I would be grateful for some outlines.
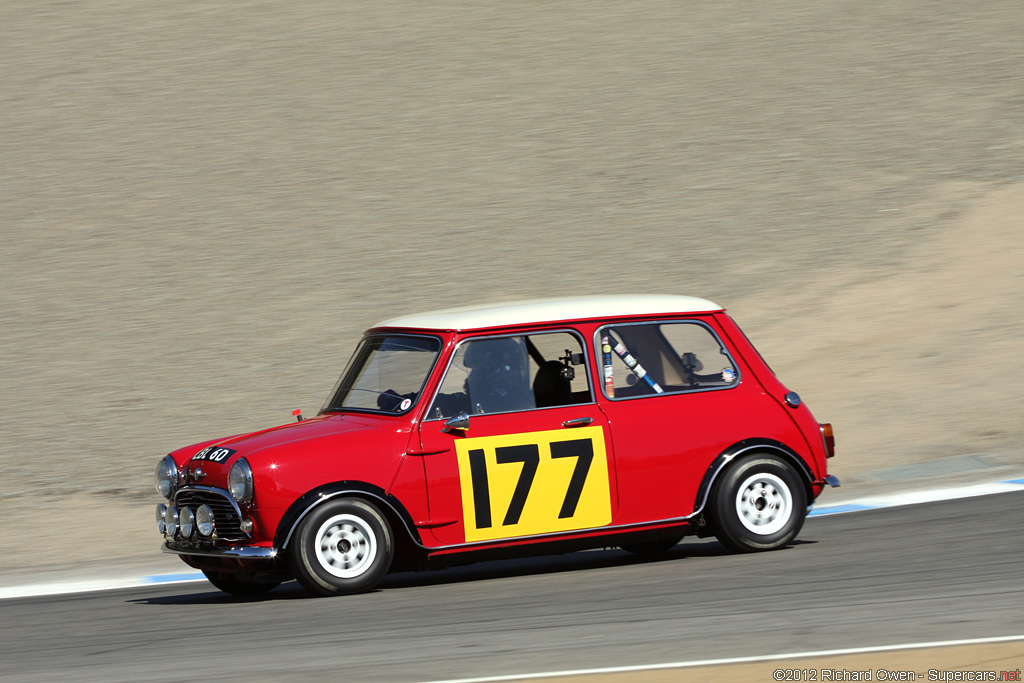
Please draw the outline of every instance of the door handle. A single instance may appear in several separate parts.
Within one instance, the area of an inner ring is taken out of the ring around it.
[[[563,427],[572,427],[585,426],[590,424],[594,421],[591,417],[582,417],[578,418],[572,419],[562,422]]]

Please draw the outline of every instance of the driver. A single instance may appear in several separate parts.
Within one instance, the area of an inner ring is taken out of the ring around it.
[[[495,413],[531,409],[536,407],[534,394],[530,386],[528,351],[521,337],[506,337],[468,342],[463,364],[470,370],[466,383],[466,390],[474,413]]]

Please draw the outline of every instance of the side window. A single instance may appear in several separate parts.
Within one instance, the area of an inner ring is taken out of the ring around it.
[[[450,364],[443,382],[429,410],[427,419],[444,419],[465,411],[470,414],[502,413],[591,402],[591,397],[582,345],[577,337],[566,331],[521,336],[472,339],[459,346]]]
[[[651,323],[602,327],[598,332],[597,339],[604,378],[604,392],[610,398],[622,398],[714,388],[727,388],[739,382],[736,366],[718,339],[709,328],[699,323]]]

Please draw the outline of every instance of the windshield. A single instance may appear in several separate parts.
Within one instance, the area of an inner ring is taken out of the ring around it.
[[[441,343],[438,338],[404,335],[367,336],[361,342],[321,412],[332,412],[344,410],[357,410],[390,413],[405,413],[415,404],[439,354]]]

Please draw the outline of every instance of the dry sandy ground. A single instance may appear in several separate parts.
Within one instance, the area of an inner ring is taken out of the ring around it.
[[[831,466],[851,495],[883,487],[1019,475],[1024,469],[1024,311],[1024,16],[1018,0],[958,3],[929,0],[646,3],[319,2],[96,2],[14,1],[0,5],[0,387],[0,576],[84,563],[139,561],[156,553],[151,476],[157,460],[174,447],[287,421],[293,408],[316,412],[362,330],[384,317],[454,304],[561,294],[659,292],[701,295],[728,307],[782,377],[838,434],[839,454]]]

